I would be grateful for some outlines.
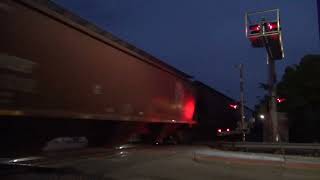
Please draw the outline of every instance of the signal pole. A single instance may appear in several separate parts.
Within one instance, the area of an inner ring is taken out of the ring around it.
[[[269,72],[268,70],[269,80],[269,93],[270,99],[268,104],[269,108],[269,123],[270,123],[272,128],[271,129],[272,133],[269,134],[273,137],[270,137],[270,140],[274,142],[278,142],[279,140],[278,124],[277,117],[277,107],[276,96],[277,98],[276,91],[276,78],[275,61],[268,56],[268,66]]]
[[[269,116],[268,120],[269,122],[269,130],[271,130],[271,133],[268,133],[270,137],[268,138],[273,142],[278,142],[279,140],[278,128],[277,113],[277,109],[276,96],[277,98],[276,91],[276,69],[275,60],[270,57],[272,57],[272,53],[270,45],[270,43],[267,38],[263,35],[263,42],[266,49],[267,54],[268,74],[268,82],[269,86],[268,91],[270,98],[268,102]],[[263,18],[261,22],[262,30],[262,34],[265,35],[267,26],[264,19]]]

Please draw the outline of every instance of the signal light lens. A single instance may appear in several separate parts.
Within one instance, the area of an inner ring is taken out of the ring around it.
[[[259,25],[253,25],[249,27],[250,31],[260,31],[261,30],[261,26]]]
[[[275,100],[279,103],[281,103],[285,101],[287,99],[283,98],[278,98]]]
[[[234,109],[237,109],[238,107],[238,105],[236,104],[231,104],[228,106]]]
[[[278,28],[278,24],[275,22],[271,22],[273,23],[268,23],[268,25],[267,25],[269,30],[271,31],[279,29]]]

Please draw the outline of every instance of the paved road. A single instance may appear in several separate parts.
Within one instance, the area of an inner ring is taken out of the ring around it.
[[[61,159],[57,158],[51,158],[35,161],[34,164],[50,167],[56,167],[60,168],[73,169],[89,175],[96,175],[110,179],[115,179],[142,180],[146,179],[165,180],[174,180],[179,179],[184,180],[193,179],[210,180],[214,179],[231,180],[257,179],[261,180],[294,179],[320,179],[320,169],[306,169],[288,168],[284,167],[279,164],[257,164],[229,161],[225,161],[222,159],[207,159],[199,158],[199,154],[194,152],[207,151],[211,149],[200,146],[146,146],[136,148],[112,150],[108,150],[107,153],[101,153],[101,148],[98,153],[94,153],[90,150],[90,155],[75,156],[65,155]]]

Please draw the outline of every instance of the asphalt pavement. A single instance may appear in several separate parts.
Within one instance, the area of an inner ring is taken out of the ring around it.
[[[70,169],[83,174],[110,179],[143,180],[147,179],[164,180],[182,180],[197,179],[210,180],[214,179],[231,180],[257,179],[261,180],[296,179],[311,179],[320,180],[320,169],[300,166],[299,167],[283,166],[283,160],[277,156],[259,155],[235,152],[224,152],[203,146],[139,146],[137,147],[123,148],[86,150],[76,153],[57,153],[57,154],[39,158],[39,160],[27,162],[30,165],[44,166],[51,168],[57,168]]]

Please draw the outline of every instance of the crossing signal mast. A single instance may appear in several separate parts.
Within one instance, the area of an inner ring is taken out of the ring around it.
[[[268,104],[269,108],[269,117],[268,121],[263,125],[267,128],[263,128],[268,131],[268,137],[264,140],[276,142],[280,141],[279,133],[277,117],[277,107],[276,82],[276,78],[275,61],[284,59],[284,52],[283,47],[281,27],[280,18],[280,13],[279,9],[274,9],[272,10],[260,11],[256,12],[246,13],[245,16],[245,24],[246,36],[251,43],[252,48],[265,48],[267,53],[267,59],[269,79],[269,94],[270,100]]]

